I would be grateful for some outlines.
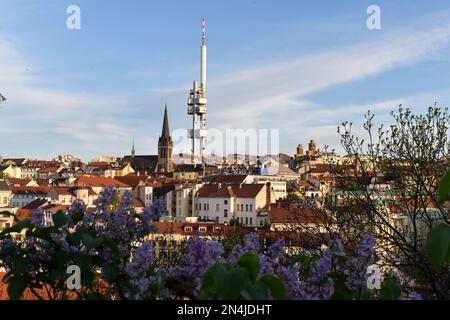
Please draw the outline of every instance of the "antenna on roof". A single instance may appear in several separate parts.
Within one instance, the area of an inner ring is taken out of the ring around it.
[[[0,93],[0,102],[3,102],[7,100],[7,98]]]

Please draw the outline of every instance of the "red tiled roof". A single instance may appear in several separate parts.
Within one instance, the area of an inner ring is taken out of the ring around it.
[[[32,186],[11,186],[12,193],[21,194],[47,194],[51,187],[45,186],[40,186],[36,187]]]
[[[58,166],[48,166],[50,167],[45,167],[38,170],[38,173],[52,173],[56,172],[60,169],[62,168]]]
[[[134,206],[137,207],[145,207],[145,204],[138,198],[134,198],[133,203]]]
[[[87,164],[87,166],[92,167],[98,168],[104,170],[108,170],[110,168],[110,164],[107,162],[91,162]]]
[[[313,223],[318,224],[334,224],[336,223],[335,219],[325,213],[323,210],[310,208],[295,208],[290,210],[286,208],[282,207],[276,207],[274,206],[270,208],[269,214],[269,218],[271,223],[288,223],[309,224]]]
[[[231,184],[243,183],[244,181],[247,177],[247,175],[215,175],[211,181],[213,183],[233,183]]]
[[[40,186],[48,186],[50,183],[50,179],[32,179]]]
[[[264,184],[250,184],[230,185],[208,184],[200,188],[198,192],[199,197],[234,197],[232,196],[241,197],[254,197],[258,195],[264,187]]]
[[[93,187],[84,187],[80,186],[72,187],[59,186],[51,188],[51,190],[56,190],[56,192],[60,195],[74,195],[75,197],[75,191],[80,190],[86,189],[87,190],[89,195],[96,195],[96,194],[92,188]]]
[[[25,186],[33,180],[34,179],[30,179],[12,178],[7,178],[8,182],[12,185],[21,186]]]
[[[146,180],[147,182],[148,176],[146,175],[128,175],[124,176],[116,176],[114,179],[119,181],[133,188],[137,187],[138,185],[145,184]]]
[[[130,187],[126,184],[122,182],[109,177],[105,177],[92,175],[83,175],[74,182],[75,186],[81,186],[102,187],[121,187],[128,188]]]

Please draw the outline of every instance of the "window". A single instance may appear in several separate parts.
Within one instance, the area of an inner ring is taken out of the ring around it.
[[[252,218],[251,216],[249,219],[250,225],[253,225]]]
[[[241,211],[244,211],[244,206],[245,205],[241,204]]]
[[[253,206],[254,205],[250,204],[250,211],[253,211]]]
[[[224,200],[224,205],[227,205],[228,204],[228,200]]]
[[[220,209],[219,208],[219,204],[216,204],[216,211],[217,213]]]
[[[248,217],[246,217],[245,220],[245,225],[248,225]]]
[[[219,218],[220,217],[216,216],[216,222],[219,222]]]
[[[207,209],[207,204],[206,203],[202,206],[204,207],[204,211],[208,210]]]
[[[247,203],[246,206],[246,211],[248,211],[249,207]]]
[[[228,214],[228,210],[226,209],[224,209],[224,217],[227,218]]]
[[[184,230],[186,232],[192,232],[192,227],[185,227]]]
[[[198,231],[199,230],[201,232],[206,232],[207,230],[207,228],[203,226],[204,227],[199,227]]]

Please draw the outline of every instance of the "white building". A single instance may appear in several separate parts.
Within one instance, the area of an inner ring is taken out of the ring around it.
[[[12,193],[11,189],[8,183],[4,180],[0,180],[0,208],[6,208],[10,206],[10,202]]]
[[[185,219],[194,215],[193,210],[193,205],[195,198],[196,193],[202,186],[202,184],[191,183],[187,184],[182,184],[176,185],[174,190],[171,191],[166,194],[166,207],[167,211],[170,216],[178,218]]]
[[[11,186],[12,196],[10,202],[10,206],[14,208],[20,208],[25,206],[37,199],[47,199],[47,194],[51,187],[39,187],[17,186]]]
[[[205,185],[197,191],[197,195],[194,202],[195,214],[201,220],[207,220],[214,221],[221,223],[229,224],[232,219],[243,225],[256,227],[258,225],[258,214],[261,210],[268,202],[268,197],[266,184],[247,184],[229,185],[215,184]]]
[[[82,200],[87,207],[94,207],[94,202],[98,197],[98,196],[91,187],[54,187],[49,190],[48,195],[49,200],[54,204],[66,205],[70,205],[76,200]]]

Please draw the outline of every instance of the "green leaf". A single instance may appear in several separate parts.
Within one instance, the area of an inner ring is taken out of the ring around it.
[[[84,212],[82,211],[75,211],[77,212],[73,212],[70,217],[73,223],[75,224],[79,222],[83,219],[84,215]]]
[[[250,281],[249,279],[249,275],[246,269],[242,268],[233,268],[231,271],[218,267],[214,273],[214,277],[216,286],[216,291],[220,299],[227,300],[235,300],[241,297],[241,293]]]
[[[448,171],[443,177],[439,184],[438,188],[438,192],[439,202],[441,204],[446,201],[450,200],[450,171]]]
[[[386,300],[398,300],[401,294],[401,289],[397,283],[391,281],[387,281],[382,284],[382,286],[380,292],[381,299]]]
[[[436,270],[440,270],[444,262],[449,260],[450,254],[450,225],[442,223],[431,230],[428,235],[425,248],[427,256],[429,257],[430,261]]]
[[[235,300],[240,298],[243,291],[249,284],[251,284],[247,270],[241,267],[230,268],[229,266],[221,263],[216,263],[215,265],[206,271],[203,281],[200,297],[202,299],[216,299]]]
[[[16,254],[11,257],[11,261],[14,272],[19,273],[26,272],[29,263],[29,259],[26,258],[22,256]]]
[[[206,299],[210,298],[214,298],[216,297],[214,285],[214,278],[213,273],[214,271],[217,267],[219,263],[216,262],[215,264],[206,271],[204,275],[199,298],[203,300]]]
[[[65,225],[68,221],[68,219],[67,215],[60,210],[61,211],[56,212],[52,217],[54,225],[56,228],[60,228]]]
[[[279,300],[283,300],[287,299],[287,295],[285,286],[283,281],[280,279],[272,275],[266,275],[262,277],[258,280],[258,281],[262,283],[268,287],[270,291],[273,298]]]
[[[21,275],[17,274],[18,275],[15,275],[10,278],[7,290],[9,298],[12,300],[20,300],[21,297],[23,293],[28,286],[31,280],[29,276],[25,274]]]
[[[111,282],[115,281],[117,277],[119,274],[119,270],[118,266],[115,265],[110,263],[105,262],[102,266],[103,277],[106,281]]]
[[[81,236],[83,243],[87,248],[88,249],[94,249],[101,245],[103,241],[103,239],[101,238],[94,238],[91,234],[87,233],[83,233]]]
[[[267,300],[268,298],[268,293],[269,291],[267,286],[263,283],[258,281],[254,284],[250,283],[249,282],[245,289],[241,292],[241,295],[244,299],[249,300]]]
[[[120,256],[120,252],[119,251],[118,246],[114,241],[107,239],[103,241],[103,245],[108,247],[110,248],[112,252],[114,257],[116,257],[116,258]]]
[[[242,267],[246,269],[249,275],[252,282],[255,282],[260,269],[260,265],[258,257],[254,254],[246,253],[240,257],[237,264]]]
[[[347,277],[345,274],[339,273],[335,273],[334,275],[333,273],[334,287],[334,291],[332,296],[331,297],[332,300],[349,300],[353,299],[353,294],[351,290],[349,290],[345,284]]]

